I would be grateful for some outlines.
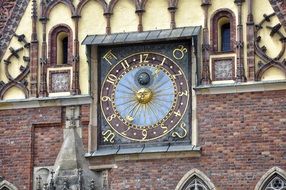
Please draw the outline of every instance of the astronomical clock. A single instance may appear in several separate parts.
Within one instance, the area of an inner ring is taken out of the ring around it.
[[[98,133],[99,145],[156,143],[185,142],[190,142],[191,134],[191,92],[190,88],[191,84],[191,56],[189,48],[189,43],[177,41],[176,42],[143,44],[136,44],[120,46],[101,46],[98,53],[99,57],[99,81],[100,91],[99,98],[100,116],[99,120],[100,124],[100,129]]]

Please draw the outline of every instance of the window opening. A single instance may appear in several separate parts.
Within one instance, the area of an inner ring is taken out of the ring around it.
[[[230,23],[225,23],[227,24],[223,24],[221,27],[221,51],[224,52],[229,51],[231,50],[231,46],[230,43],[231,45],[230,34]]]
[[[62,48],[63,62],[61,63],[66,64],[68,63],[68,37],[64,37],[62,41]]]

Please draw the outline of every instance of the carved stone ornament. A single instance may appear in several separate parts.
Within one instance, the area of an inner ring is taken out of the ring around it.
[[[273,18],[277,15],[274,13],[268,15],[264,13],[263,17],[264,17],[259,24],[255,25],[256,30],[255,31],[255,37],[256,41],[255,46],[255,51],[256,55],[263,61],[257,65],[258,67],[256,70],[255,76],[255,80],[261,80],[261,78],[266,70],[272,67],[275,67],[285,72],[286,74],[286,67],[285,60],[283,56],[285,52],[286,48],[286,38],[282,32],[280,31],[282,28],[280,23],[273,25],[272,22]],[[260,44],[262,43],[263,39],[260,35],[261,30],[268,30],[269,32],[270,37],[275,38],[273,37],[278,36],[280,38],[281,48],[277,55],[275,57],[271,57],[268,53],[267,51],[267,47],[265,45],[261,46]]]
[[[230,57],[231,58],[217,59],[213,59],[212,70],[212,74],[213,74],[212,78],[214,81],[219,80],[233,80],[235,77],[234,70],[235,72],[234,63],[234,58]]]
[[[48,69],[49,93],[69,92],[71,91],[72,71],[71,67],[67,67],[69,68],[60,68],[62,69],[56,68],[52,68]]]
[[[28,97],[29,93],[28,87],[28,83],[26,79],[30,71],[30,58],[26,56],[20,57],[20,52],[25,51],[29,51],[30,45],[31,44],[27,42],[25,38],[25,35],[16,35],[15,33],[15,37],[17,37],[19,42],[23,43],[23,47],[16,49],[15,49],[11,47],[9,48],[10,54],[7,59],[4,60],[5,66],[4,65],[5,71],[5,75],[9,81],[5,83],[2,80],[0,83],[0,100],[2,100],[3,99],[5,94],[10,88],[15,87],[20,88],[18,89],[22,90],[25,95],[26,99]],[[12,58],[21,59],[25,64],[25,66],[22,65],[19,67],[20,73],[15,77],[11,74],[9,68],[11,64],[13,64]]]

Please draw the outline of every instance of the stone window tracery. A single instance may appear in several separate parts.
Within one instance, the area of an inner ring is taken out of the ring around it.
[[[192,169],[184,175],[177,185],[175,190],[216,190],[215,186],[214,185],[211,181],[204,173],[197,169]]]
[[[261,177],[261,178],[256,185],[254,190],[286,190],[286,172],[282,169],[278,167],[274,167],[270,169]]]
[[[209,190],[209,189],[201,179],[195,176],[196,177],[194,177],[181,189],[184,190]]]
[[[279,175],[274,175],[274,177],[273,177],[267,182],[266,183],[264,187],[263,186],[262,190],[286,190],[286,179],[285,179]]]

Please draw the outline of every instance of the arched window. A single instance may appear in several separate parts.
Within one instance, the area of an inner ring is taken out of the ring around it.
[[[57,65],[68,64],[72,65],[73,43],[73,38],[72,31],[70,27],[64,24],[62,24],[56,26],[52,28],[49,34],[49,64],[52,66]]]
[[[183,177],[178,184],[175,190],[215,190],[215,186],[214,185],[206,175],[200,171],[196,169],[193,169],[183,176]]]
[[[212,50],[214,53],[217,52],[223,52],[221,53],[233,51],[234,45],[236,38],[235,20],[235,16],[234,14],[231,10],[227,9],[220,9],[214,13],[211,19],[211,38]]]
[[[277,167],[274,167],[269,170],[269,171],[265,173],[257,184],[255,188],[255,190],[285,190],[286,188],[286,172],[283,170]]]

